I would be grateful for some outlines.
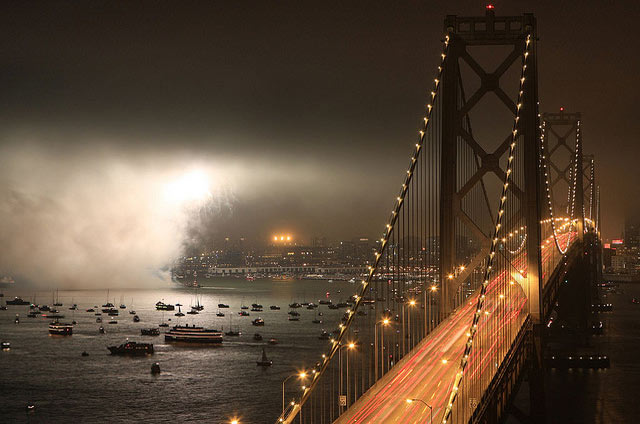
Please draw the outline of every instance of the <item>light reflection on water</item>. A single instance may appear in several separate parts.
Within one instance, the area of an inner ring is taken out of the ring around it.
[[[28,308],[24,306],[8,306],[8,311],[0,311],[0,340],[9,340],[12,346],[9,352],[0,352],[0,408],[3,422],[21,422],[46,423],[78,421],[83,422],[108,419],[112,422],[191,422],[224,423],[232,416],[242,417],[244,423],[272,423],[281,410],[281,382],[290,373],[318,361],[328,342],[317,339],[322,329],[330,331],[336,328],[343,310],[329,310],[325,305],[317,309],[323,313],[324,324],[313,324],[315,311],[300,308],[301,318],[299,322],[288,322],[287,305],[293,301],[311,301],[317,303],[329,291],[334,302],[354,294],[358,286],[346,282],[261,280],[250,282],[239,279],[217,279],[207,283],[213,285],[199,290],[205,309],[199,315],[173,316],[176,311],[164,313],[166,319],[172,318],[171,324],[187,323],[228,330],[230,315],[233,328],[239,327],[243,334],[239,337],[226,337],[222,347],[201,347],[165,344],[163,337],[140,336],[140,328],[155,327],[162,321],[163,312],[155,311],[155,303],[163,298],[166,303],[182,303],[185,314],[194,300],[194,289],[174,288],[151,290],[110,290],[108,300],[117,306],[123,301],[128,309],[121,310],[117,325],[108,325],[109,317],[103,313],[103,324],[96,323],[94,313],[84,312],[87,308],[107,302],[107,290],[59,291],[59,298],[65,305],[57,308],[66,316],[60,321],[69,322],[74,319],[78,322],[72,337],[53,337],[48,335],[47,318],[26,318]],[[127,339],[154,343],[155,355],[143,358],[112,357],[105,346],[123,343]],[[266,308],[260,313],[250,311],[250,317],[238,317],[241,304],[250,305],[256,301]],[[18,296],[32,301],[34,291],[4,289],[5,300]],[[274,366],[264,369],[255,366],[264,345]],[[37,303],[52,304],[52,292],[35,292]],[[231,305],[224,318],[215,315],[219,301]],[[287,384],[287,398],[292,397],[300,387],[291,379]],[[150,366],[159,361],[162,371],[159,376],[151,376]],[[24,407],[31,402],[36,404],[36,412],[27,418]],[[259,316],[265,319],[265,327],[253,327],[250,321]],[[136,324],[128,312],[132,305],[142,321]],[[263,342],[253,341],[254,332],[262,333]],[[277,338],[280,343],[274,346],[267,345],[268,338]],[[16,313],[20,313],[20,325],[12,323]],[[283,308],[278,311],[268,310],[273,303]],[[69,311],[71,303],[78,303],[78,311]],[[101,324],[107,334],[97,334]],[[80,357],[85,350],[91,356]]]

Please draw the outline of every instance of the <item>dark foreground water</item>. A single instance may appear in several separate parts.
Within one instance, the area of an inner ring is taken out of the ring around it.
[[[106,303],[106,291],[59,291],[64,306],[57,308],[66,316],[62,321],[78,320],[73,337],[49,337],[46,318],[26,318],[27,307],[8,306],[8,311],[0,311],[0,339],[12,342],[11,351],[0,351],[0,423],[50,423],[83,422],[138,423],[187,422],[228,423],[231,417],[239,417],[242,423],[273,423],[281,408],[281,382],[288,374],[318,361],[328,342],[317,339],[321,329],[334,329],[342,312],[322,307],[324,324],[313,324],[314,311],[299,309],[301,321],[287,321],[287,305],[293,301],[318,301],[328,290],[335,302],[355,292],[356,287],[346,282],[306,281],[248,281],[232,279],[211,281],[212,287],[200,289],[205,310],[201,314],[177,319],[170,311],[164,315],[175,323],[187,323],[228,330],[230,314],[233,327],[239,327],[244,334],[238,338],[226,337],[222,347],[176,346],[164,343],[163,337],[140,337],[140,328],[156,327],[164,316],[153,307],[158,300],[186,305],[185,312],[194,299],[193,290],[178,288],[159,290],[111,290],[110,301],[118,306],[122,297],[127,306],[118,318],[118,325],[108,325],[109,318],[103,313],[103,324],[96,323],[94,314],[85,312],[87,308]],[[610,294],[603,300],[614,304],[615,312],[601,315],[607,328],[605,334],[592,339],[596,349],[611,356],[611,369],[599,371],[550,372],[547,381],[548,423],[640,423],[640,404],[637,400],[640,386],[640,305],[631,304],[632,297],[640,298],[640,285],[621,285],[622,294]],[[123,343],[127,339],[154,343],[155,355],[147,358],[112,357],[105,346]],[[280,344],[265,347],[274,364],[270,369],[257,368],[255,362],[270,337],[278,338]],[[236,315],[242,303],[249,305],[256,301],[265,307],[264,312],[246,317]],[[5,300],[17,295],[32,299],[34,292],[4,289]],[[37,292],[37,303],[52,304],[52,292]],[[292,378],[287,384],[287,398],[291,398],[301,386]],[[218,302],[231,304],[224,318],[215,317]],[[152,377],[149,369],[154,362],[160,362],[162,374]],[[265,327],[253,327],[250,322],[259,315],[266,320]],[[135,324],[128,312],[132,306],[142,321]],[[29,402],[36,405],[35,414],[27,415],[24,408]],[[255,331],[264,335],[264,342],[253,342]],[[67,309],[73,301],[80,309],[74,313]],[[269,311],[270,304],[282,306],[281,311]],[[12,323],[16,313],[20,313],[20,325]],[[99,325],[105,326],[107,334],[98,334]],[[89,352],[90,357],[81,357],[82,350]]]
[[[573,424],[592,423],[598,424],[619,423],[640,423],[640,305],[631,303],[633,297],[640,299],[640,284],[620,284],[618,294],[607,294],[601,301],[614,304],[614,312],[601,314],[601,319],[605,324],[605,335],[592,337],[593,350],[607,354],[611,359],[611,367],[606,370],[587,370],[551,371],[547,383],[548,422],[553,423]]]
[[[108,315],[102,314],[103,324],[96,323],[96,317],[85,309],[106,303],[107,291],[59,291],[59,297],[65,306],[57,308],[65,315],[64,322],[78,321],[72,337],[48,336],[48,319],[27,317],[27,306],[8,306],[8,311],[0,311],[0,340],[12,342],[10,351],[0,351],[0,423],[130,422],[177,423],[191,422],[228,423],[231,417],[240,417],[242,423],[273,423],[281,411],[281,382],[286,376],[319,360],[329,342],[317,339],[321,329],[334,330],[344,310],[329,310],[325,305],[317,309],[323,313],[324,324],[313,324],[314,311],[300,308],[301,319],[297,322],[287,321],[288,303],[319,300],[329,291],[334,303],[355,293],[356,287],[348,282],[304,281],[247,281],[239,279],[219,280],[208,283],[214,285],[200,290],[204,312],[179,318],[166,311],[165,317],[175,323],[187,323],[228,330],[231,315],[233,328],[239,327],[243,334],[239,337],[226,337],[222,347],[177,346],[165,343],[163,337],[140,337],[140,328],[158,327],[164,315],[153,306],[158,300],[186,305],[182,312],[187,312],[194,299],[193,289],[171,288],[160,290],[110,290],[110,301],[118,306],[123,299],[127,310],[121,310],[117,325],[110,325]],[[143,358],[114,357],[109,355],[106,346],[123,343],[127,339],[154,343],[155,355]],[[264,313],[250,312],[250,317],[241,317],[237,314],[243,301],[246,305],[256,302],[265,306]],[[32,301],[34,291],[3,289],[6,300],[18,295]],[[256,367],[263,345],[274,365],[267,369]],[[36,303],[52,304],[52,292],[37,292]],[[287,382],[287,397],[292,398],[301,384],[292,379]],[[215,316],[218,302],[229,304],[225,318]],[[158,376],[151,376],[150,366],[158,361],[163,372]],[[265,320],[265,327],[253,327],[250,321],[259,316]],[[134,308],[142,321],[135,324],[128,310]],[[27,415],[24,408],[29,402],[36,405],[35,413]],[[254,332],[263,334],[264,342],[253,341]],[[266,346],[268,338],[277,338],[280,344]],[[68,309],[73,301],[80,308],[75,312]],[[280,311],[268,310],[273,303],[282,307]],[[16,312],[20,314],[20,325],[13,322]],[[97,333],[101,324],[106,330],[106,334]],[[80,357],[85,350],[90,356]]]

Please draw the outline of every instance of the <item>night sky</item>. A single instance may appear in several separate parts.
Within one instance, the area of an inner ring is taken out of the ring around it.
[[[216,195],[222,196],[210,217],[216,233],[264,240],[275,232],[287,231],[302,239],[317,235],[339,238],[378,234],[402,179],[438,60],[445,14],[483,15],[484,2],[382,1],[335,1],[67,2],[2,2],[1,11],[0,120],[1,188],[4,193],[24,193],[18,207],[38,205],[38,195],[56,202],[60,197],[89,199],[64,190],[80,180],[91,182],[82,192],[101,194],[102,176],[126,190],[136,185],[136,178],[112,177],[111,170],[121,167],[131,176],[137,168],[147,175],[160,168],[172,173],[198,166],[212,170]],[[636,1],[495,1],[498,16],[534,12],[538,20],[541,110],[556,111],[561,107],[583,113],[585,153],[595,153],[602,193],[604,238],[619,236],[626,213],[640,210],[640,176],[637,115],[640,36],[638,29],[640,3]],[[44,180],[47,193],[29,194],[27,187],[41,187]],[[103,195],[121,201],[108,190]]]

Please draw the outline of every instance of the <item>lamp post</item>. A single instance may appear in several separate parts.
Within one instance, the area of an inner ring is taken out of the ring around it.
[[[354,349],[356,347],[355,343],[351,342],[349,344],[340,346],[338,351],[339,357],[339,362],[340,384],[340,395],[342,395],[343,382],[342,375],[342,360],[341,353],[344,348],[348,349],[347,353],[346,362],[346,408],[349,404],[350,393],[349,376],[349,351]],[[340,405],[340,413],[342,413],[342,405]]]
[[[282,417],[284,417],[285,411],[285,383],[291,378],[297,376],[303,380],[306,376],[306,372],[302,372],[298,373],[292,374],[285,378],[282,383]]]
[[[382,325],[387,326],[390,322],[388,318],[385,318],[381,321],[375,323],[374,330],[374,342],[375,364],[375,380],[377,381],[379,377],[379,357],[378,353],[377,332],[377,328],[379,324]],[[384,355],[384,332],[381,328],[381,348]],[[383,371],[384,373],[384,366]]]
[[[411,311],[409,308],[407,320],[408,324],[408,333],[409,343],[408,341],[409,350],[411,350],[412,346],[411,340],[412,342],[411,323]],[[412,299],[408,302],[409,307],[412,307],[416,305],[416,301]]]
[[[432,418],[433,420],[432,413],[432,407],[424,401],[420,399],[414,398],[410,398],[406,399],[406,402],[410,404],[414,402],[420,402],[424,404],[425,406],[429,408],[430,412],[430,419],[429,424],[432,424]]]

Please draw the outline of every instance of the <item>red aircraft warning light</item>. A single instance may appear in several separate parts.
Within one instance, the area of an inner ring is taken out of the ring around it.
[[[486,9],[488,10],[492,10],[496,8],[495,7],[493,4],[490,3],[486,5]]]
[[[564,107],[560,107],[560,111],[563,112],[564,111]]]

